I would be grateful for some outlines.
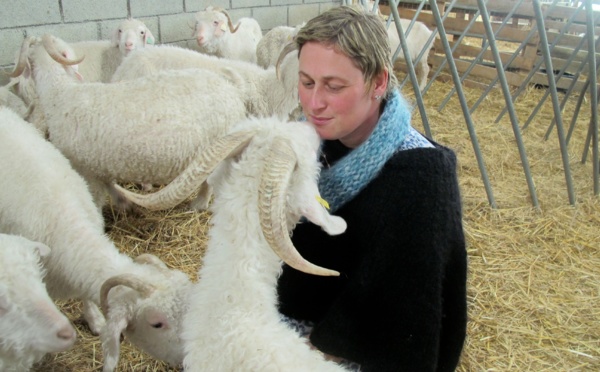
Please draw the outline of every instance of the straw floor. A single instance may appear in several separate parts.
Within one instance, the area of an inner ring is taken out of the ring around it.
[[[580,163],[590,114],[589,100],[584,106],[569,146],[569,159],[577,202],[570,206],[556,128],[547,141],[543,137],[554,113],[549,100],[522,136],[540,204],[540,209],[533,208],[513,130],[507,114],[499,124],[493,122],[505,103],[500,91],[491,92],[473,116],[476,132],[497,205],[496,209],[490,207],[468,132],[458,101],[454,97],[441,113],[436,109],[453,85],[437,81],[425,96],[425,103],[434,139],[456,151],[459,161],[459,174],[464,204],[464,222],[469,254],[469,315],[468,334],[459,371],[600,371],[600,253],[599,248],[600,202],[593,192],[591,151],[586,163]],[[170,211],[157,213],[143,212],[139,215],[118,215],[107,209],[105,214],[109,235],[123,251],[133,256],[149,251],[159,256],[170,266],[187,272],[193,279],[201,262],[209,221],[209,215],[188,212],[182,206]],[[63,309],[77,326],[79,339],[71,351],[48,356],[35,371],[99,371],[102,366],[101,346],[97,337],[91,335],[80,319],[80,303],[65,301]],[[168,371],[173,370],[141,353],[123,341],[119,371]],[[544,92],[532,89],[516,101],[519,123],[524,123]],[[565,123],[569,123],[576,96],[565,109]],[[466,93],[472,105],[481,92],[467,89]],[[412,125],[422,131],[420,115],[416,109]],[[410,88],[403,88],[408,97]]]

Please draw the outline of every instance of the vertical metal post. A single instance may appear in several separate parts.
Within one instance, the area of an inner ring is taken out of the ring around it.
[[[431,130],[429,126],[428,117],[423,102],[423,100],[416,75],[414,70],[414,66],[411,59],[410,53],[408,49],[404,32],[400,24],[400,18],[398,12],[398,0],[389,0],[392,15],[394,19],[397,31],[400,39],[400,43],[403,50],[412,84],[414,89],[419,110],[426,134],[428,137],[432,138]]]
[[[589,66],[590,94],[591,98],[590,101],[592,113],[590,127],[592,134],[593,144],[592,142],[593,165],[594,195],[598,195],[600,191],[599,178],[599,173],[598,134],[598,99],[597,76],[597,71],[595,51],[595,44],[592,35],[594,35],[593,8],[593,4],[592,0],[586,0],[585,4],[587,13],[586,22],[588,36],[588,54]]]
[[[548,42],[545,28],[545,24],[539,0],[533,0],[533,4],[540,40],[540,46],[545,62],[548,78],[549,90],[550,88],[559,141],[565,174],[569,199],[571,205],[574,205],[576,201],[574,193],[566,144],[565,139],[561,113],[557,93],[553,70],[552,60],[548,46]]]
[[[522,140],[517,118],[512,101],[511,96],[500,55],[496,45],[495,38],[489,18],[489,14],[484,0],[477,0],[485,30],[488,38],[498,74],[506,104],[509,110],[509,114],[515,138],[519,151],[529,190],[533,205],[537,208],[539,208],[539,204],[533,181],[531,175],[529,164],[524,145]]]
[[[463,91],[455,64],[445,31],[444,25],[437,7],[436,0],[429,0],[431,10],[435,19],[439,34],[445,53],[446,57],[453,79],[454,83],[457,88],[457,92],[463,113],[467,126],[478,164],[487,195],[489,204],[494,208],[497,208],[485,166],[479,146],[472,119],[466,103],[466,98]]]

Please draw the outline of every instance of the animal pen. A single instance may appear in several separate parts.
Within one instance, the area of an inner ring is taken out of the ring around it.
[[[577,1],[502,0],[400,1],[390,0],[374,2],[393,28],[400,17],[421,21],[433,32],[428,60],[431,69],[425,90],[416,89],[415,57],[395,60],[402,93],[415,104],[412,125],[438,142],[457,152],[469,262],[469,325],[459,371],[600,371],[600,254],[597,231],[600,226],[598,143],[598,61],[599,11],[594,10],[593,0]],[[104,208],[107,233],[119,248],[133,256],[143,253],[154,253],[171,266],[187,272],[195,281],[210,227],[210,214],[188,211],[184,205],[167,211],[126,213]],[[63,302],[62,308],[76,324],[79,339],[73,350],[48,356],[35,371],[96,371],[102,369],[101,344],[73,314],[81,314],[80,302]],[[124,340],[118,370],[122,371],[177,371],[141,353]],[[409,29],[398,29],[403,49],[394,53],[404,53]]]

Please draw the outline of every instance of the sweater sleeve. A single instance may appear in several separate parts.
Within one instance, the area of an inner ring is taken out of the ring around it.
[[[346,218],[349,225],[346,236],[325,238],[327,245],[316,244],[316,235],[311,236],[310,242],[299,238],[301,243],[312,247],[306,250],[309,259],[322,259],[326,266],[341,269],[342,278],[330,280],[326,278],[311,278],[307,287],[300,286],[299,300],[310,301],[310,294],[325,305],[315,305],[318,311],[305,313],[317,323],[310,337],[312,343],[323,352],[361,363],[362,371],[419,371],[454,370],[461,352],[466,328],[466,250],[462,231],[460,198],[456,176],[454,155],[451,151],[417,149],[391,159],[382,172],[360,195],[339,211]],[[294,274],[307,280],[306,274]]]

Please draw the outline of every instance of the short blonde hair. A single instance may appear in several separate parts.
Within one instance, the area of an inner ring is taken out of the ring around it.
[[[300,55],[304,43],[314,41],[333,46],[337,50],[349,57],[362,72],[368,89],[372,87],[374,79],[387,68],[388,74],[388,81],[386,95],[397,87],[397,80],[394,74],[388,35],[384,23],[378,15],[365,11],[362,7],[346,6],[340,6],[332,8],[310,20],[299,31],[294,41]]]

